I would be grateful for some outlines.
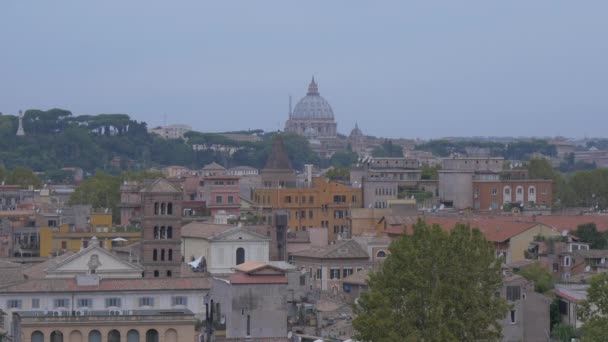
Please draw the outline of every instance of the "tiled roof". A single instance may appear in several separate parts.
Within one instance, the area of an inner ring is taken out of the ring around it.
[[[190,237],[208,239],[212,237],[220,234],[235,227],[233,225],[229,225],[217,224],[205,222],[192,222],[185,225],[181,228],[181,237]]]
[[[585,258],[599,259],[600,258],[608,258],[608,249],[592,249],[588,250],[578,250],[573,252],[573,254],[579,255]]]
[[[225,168],[221,165],[215,162],[213,162],[211,163],[206,165],[201,169],[204,170],[225,170]]]
[[[24,280],[23,271],[23,265],[16,263],[5,261],[0,260],[0,286],[4,286],[19,282]]]
[[[172,290],[186,290],[209,289],[211,285],[210,277],[202,277],[180,278],[148,278],[126,279],[101,279],[99,285],[87,286],[79,286],[76,282],[75,278],[62,279],[58,278],[34,279],[0,289],[0,293],[45,293],[75,291],[85,292],[128,291]]]
[[[45,278],[46,275],[45,270],[49,268],[62,262],[74,254],[73,252],[67,252],[63,254],[49,259],[41,263],[36,264],[28,268],[23,271],[24,275],[29,279],[40,279]]]
[[[430,217],[419,217],[430,224],[438,224],[444,229],[448,231],[452,229],[458,224],[467,224],[473,228],[477,228],[483,233],[487,240],[497,242],[503,242],[525,231],[543,223],[528,221],[518,221],[508,217],[497,217],[493,218],[483,217],[466,218],[460,217]],[[386,229],[385,232],[390,235],[402,235],[406,227],[407,233],[411,233],[412,225],[416,223],[418,217],[406,216],[404,217],[394,216],[384,218],[389,222],[395,222],[394,226]]]
[[[332,259],[355,258],[368,259],[369,257],[368,253],[354,240],[343,240],[330,245],[321,247],[314,247],[307,250],[291,253],[289,255],[296,256],[324,259]]]
[[[559,231],[567,230],[571,233],[576,230],[578,225],[589,223],[595,223],[598,230],[603,232],[608,230],[608,215],[543,215],[541,216],[536,216],[536,222],[540,222],[546,225],[561,230]]]
[[[246,262],[235,266],[232,268],[238,271],[247,273],[251,273],[266,267],[274,267],[264,262],[252,261],[248,261]]]
[[[163,178],[158,178],[152,183],[141,190],[142,192],[157,193],[172,193],[181,192],[180,190],[175,187],[172,183]]]
[[[229,280],[231,284],[287,284],[288,282],[287,277],[283,276],[275,275],[249,275],[245,273],[235,273],[228,276],[228,280]]]
[[[291,339],[290,339],[286,337],[265,337],[253,338],[249,337],[245,338],[233,338],[223,337],[217,336],[219,337],[215,337],[215,341],[220,342],[291,342]]]
[[[353,274],[352,274],[347,277],[342,279],[342,283],[350,284],[367,285],[368,282],[370,269],[363,269]]]

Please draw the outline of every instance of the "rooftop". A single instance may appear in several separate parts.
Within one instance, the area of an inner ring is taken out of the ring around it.
[[[369,259],[368,253],[354,240],[343,240],[327,246],[317,247],[313,247],[307,250],[291,253],[290,256],[296,256],[323,259],[339,259],[348,258]]]
[[[82,292],[142,291],[165,290],[188,290],[209,289],[211,285],[209,277],[183,277],[179,278],[148,278],[126,279],[101,279],[99,285],[85,286],[79,286],[75,278],[59,279],[61,278],[33,279],[17,284],[4,287],[0,289],[0,293],[59,293],[75,291]]]

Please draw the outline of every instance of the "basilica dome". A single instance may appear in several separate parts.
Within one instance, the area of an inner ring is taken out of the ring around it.
[[[291,115],[291,119],[300,120],[308,120],[323,119],[334,120],[334,116],[333,111],[329,103],[319,94],[318,87],[313,77],[308,89],[307,95],[297,103]]]

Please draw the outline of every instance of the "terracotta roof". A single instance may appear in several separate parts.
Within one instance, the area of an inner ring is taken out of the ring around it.
[[[181,237],[190,237],[207,239],[225,232],[230,229],[234,228],[234,225],[229,225],[217,224],[205,222],[192,222],[185,225],[181,228]]]
[[[291,342],[291,339],[284,337],[265,337],[253,338],[249,337],[245,338],[235,338],[221,337],[217,336],[219,337],[215,337],[215,341],[220,342]]]
[[[211,163],[206,165],[201,169],[204,170],[225,170],[225,168],[221,165],[215,162],[213,162]]]
[[[209,289],[211,285],[210,277],[192,277],[190,278],[148,278],[126,279],[101,279],[99,285],[89,286],[79,286],[74,278],[63,279],[59,278],[35,279],[9,286],[0,289],[0,293],[45,293],[75,291],[85,292],[110,291],[139,291],[162,290],[184,290]]]
[[[278,268],[274,266],[263,262],[253,261],[247,261],[247,262],[234,266],[233,269],[241,272],[248,273],[252,273],[261,269],[269,267],[277,270],[282,272],[283,270]]]
[[[321,247],[314,247],[307,250],[291,253],[289,254],[292,256],[298,256],[325,259],[332,259],[353,258],[368,259],[369,257],[368,253],[354,240],[343,240],[330,245]]]
[[[7,210],[3,211],[0,211],[0,217],[9,217],[26,216],[30,216],[35,215],[35,212],[34,211],[24,210]]]
[[[287,277],[283,276],[275,275],[249,275],[245,273],[235,273],[227,277],[231,284],[287,284],[288,282]]]
[[[363,269],[353,274],[352,274],[347,277],[342,279],[342,283],[350,284],[367,285],[368,283],[370,269]]]
[[[608,215],[544,215],[540,216],[536,216],[536,222],[540,222],[546,225],[561,230],[559,231],[567,230],[570,232],[576,231],[578,225],[589,223],[595,223],[598,231],[608,231]]]
[[[349,310],[350,312],[350,306],[346,303],[335,300],[329,299],[321,299],[316,303],[315,308],[316,310],[322,312],[332,312],[343,308]]]
[[[62,262],[76,253],[71,252],[67,252],[63,254],[49,259],[43,262],[34,265],[24,270],[23,273],[28,279],[40,279],[45,278],[46,275],[45,270],[49,268]]]
[[[172,183],[163,178],[158,178],[152,183],[141,190],[142,192],[159,193],[175,193],[180,192],[181,194],[181,190],[177,189]]]
[[[457,217],[419,217],[430,224],[438,224],[444,229],[449,231],[454,228],[456,224],[467,224],[473,228],[477,228],[483,233],[487,240],[497,242],[503,242],[531,228],[542,224],[541,222],[523,221],[518,221],[508,217],[497,217],[493,218],[485,217],[475,217],[471,218]],[[397,216],[385,217],[387,222],[402,222],[386,228],[385,232],[390,235],[402,235],[405,227],[411,234],[411,228],[413,224],[417,222],[418,217],[408,216],[401,217]]]

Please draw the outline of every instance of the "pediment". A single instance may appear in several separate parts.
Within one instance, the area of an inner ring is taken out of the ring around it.
[[[86,273],[94,269],[95,272],[100,274],[112,272],[140,272],[143,270],[140,266],[132,264],[128,262],[100,247],[96,246],[91,246],[58,263],[45,270],[46,274],[61,273]]]
[[[211,238],[212,241],[217,241],[219,240],[224,241],[253,240],[269,240],[269,238],[265,236],[251,231],[241,227],[238,227],[231,229],[222,233]]]

